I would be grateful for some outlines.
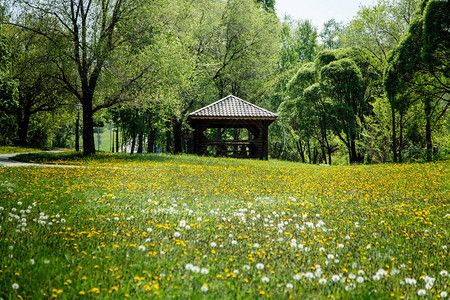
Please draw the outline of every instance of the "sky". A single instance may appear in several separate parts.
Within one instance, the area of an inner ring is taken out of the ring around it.
[[[370,6],[377,2],[373,0],[275,0],[275,6],[278,17],[282,19],[286,13],[296,19],[311,20],[313,25],[317,27],[320,31],[324,23],[333,17],[337,22],[342,21],[347,24],[357,12],[360,5]]]

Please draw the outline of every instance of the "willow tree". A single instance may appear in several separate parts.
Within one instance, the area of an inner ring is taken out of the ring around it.
[[[423,0],[420,4],[416,17],[409,28],[408,33],[389,58],[389,63],[386,69],[384,84],[392,109],[393,114],[405,105],[405,100],[411,97],[416,98],[422,102],[426,123],[425,127],[428,159],[431,159],[432,139],[432,125],[433,119],[439,119],[446,113],[450,105],[449,99],[450,89],[450,75],[449,70],[450,58],[450,34],[448,30],[450,26],[450,6],[448,1],[435,1]],[[397,161],[395,129],[392,138],[394,142],[394,161]]]

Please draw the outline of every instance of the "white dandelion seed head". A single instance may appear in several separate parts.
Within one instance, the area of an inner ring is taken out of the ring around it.
[[[327,280],[324,278],[320,278],[319,280],[319,284],[323,285],[327,283]],[[338,275],[333,275],[336,276]]]
[[[33,265],[35,264],[35,260],[34,259],[30,259],[30,264]]]
[[[201,287],[201,291],[203,292],[207,292],[209,290],[208,286],[204,285]]]
[[[262,277],[261,280],[262,282],[266,283],[270,281],[271,280],[267,277]]]
[[[299,274],[295,274],[293,277],[294,280],[300,280],[301,279],[301,275]]]
[[[19,284],[15,283],[13,283],[12,286],[13,289],[17,290],[19,288]]]
[[[209,270],[206,268],[202,268],[200,272],[200,273],[205,275],[209,273]]]
[[[363,283],[364,282],[364,278],[360,276],[358,276],[356,280],[358,283]]]
[[[288,289],[292,289],[293,288],[293,284],[289,283],[287,284],[286,285],[287,290]]]
[[[147,228],[146,231],[150,233],[151,232],[154,230],[151,228]]]
[[[404,280],[406,284],[415,285],[417,283],[416,279],[412,278],[405,278],[405,280]]]
[[[216,247],[217,245],[217,243],[215,242],[211,242],[210,246],[212,247]]]
[[[260,263],[258,263],[257,265],[256,263],[256,267],[259,271],[260,270],[264,269],[264,264]]]
[[[331,280],[335,282],[340,280],[340,276],[338,275],[333,275],[331,279],[333,279]]]
[[[245,265],[244,264],[243,269],[246,271],[250,270],[251,267],[249,265]]]
[[[189,264],[186,264],[185,268],[188,270],[192,270],[193,264],[187,263]]]
[[[174,232],[174,237],[178,238],[178,236],[179,238],[181,234],[178,232]]]
[[[426,295],[426,290],[422,289],[419,289],[417,293],[419,295],[417,296],[422,296]]]
[[[191,271],[195,273],[199,273],[200,272],[200,268],[197,266],[193,266],[191,269]]]
[[[140,245],[138,248],[138,250],[143,251],[147,250],[145,249],[147,248],[143,245]]]
[[[449,275],[448,271],[444,270],[442,270],[442,272],[441,270],[439,274],[444,277],[447,277]]]
[[[443,291],[440,293],[440,297],[442,298],[446,298],[448,295],[449,294],[445,291]]]
[[[186,221],[185,220],[181,220],[178,225],[180,225],[178,226],[184,228],[186,225]]]

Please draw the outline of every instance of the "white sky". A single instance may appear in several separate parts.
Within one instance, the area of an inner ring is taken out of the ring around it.
[[[377,2],[374,0],[275,0],[276,13],[281,20],[287,14],[296,19],[311,20],[313,25],[317,27],[320,32],[323,24],[330,19],[333,18],[337,21],[342,21],[347,24],[357,12],[360,5],[370,6]]]

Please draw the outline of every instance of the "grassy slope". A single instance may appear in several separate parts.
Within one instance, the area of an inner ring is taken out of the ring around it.
[[[251,298],[262,295],[278,298],[326,298],[332,295],[337,298],[388,298],[392,296],[414,298],[422,288],[432,298],[449,291],[449,277],[445,276],[450,269],[448,256],[450,219],[449,199],[450,165],[448,161],[438,163],[339,167],[322,167],[275,161],[258,161],[206,158],[193,156],[137,155],[133,156],[101,154],[95,157],[85,158],[73,153],[25,155],[22,160],[88,166],[79,168],[0,168],[0,248],[4,254],[0,259],[0,297],[9,298],[18,295],[28,298],[54,297],[147,298]],[[432,286],[427,286],[428,277],[434,278]]]

